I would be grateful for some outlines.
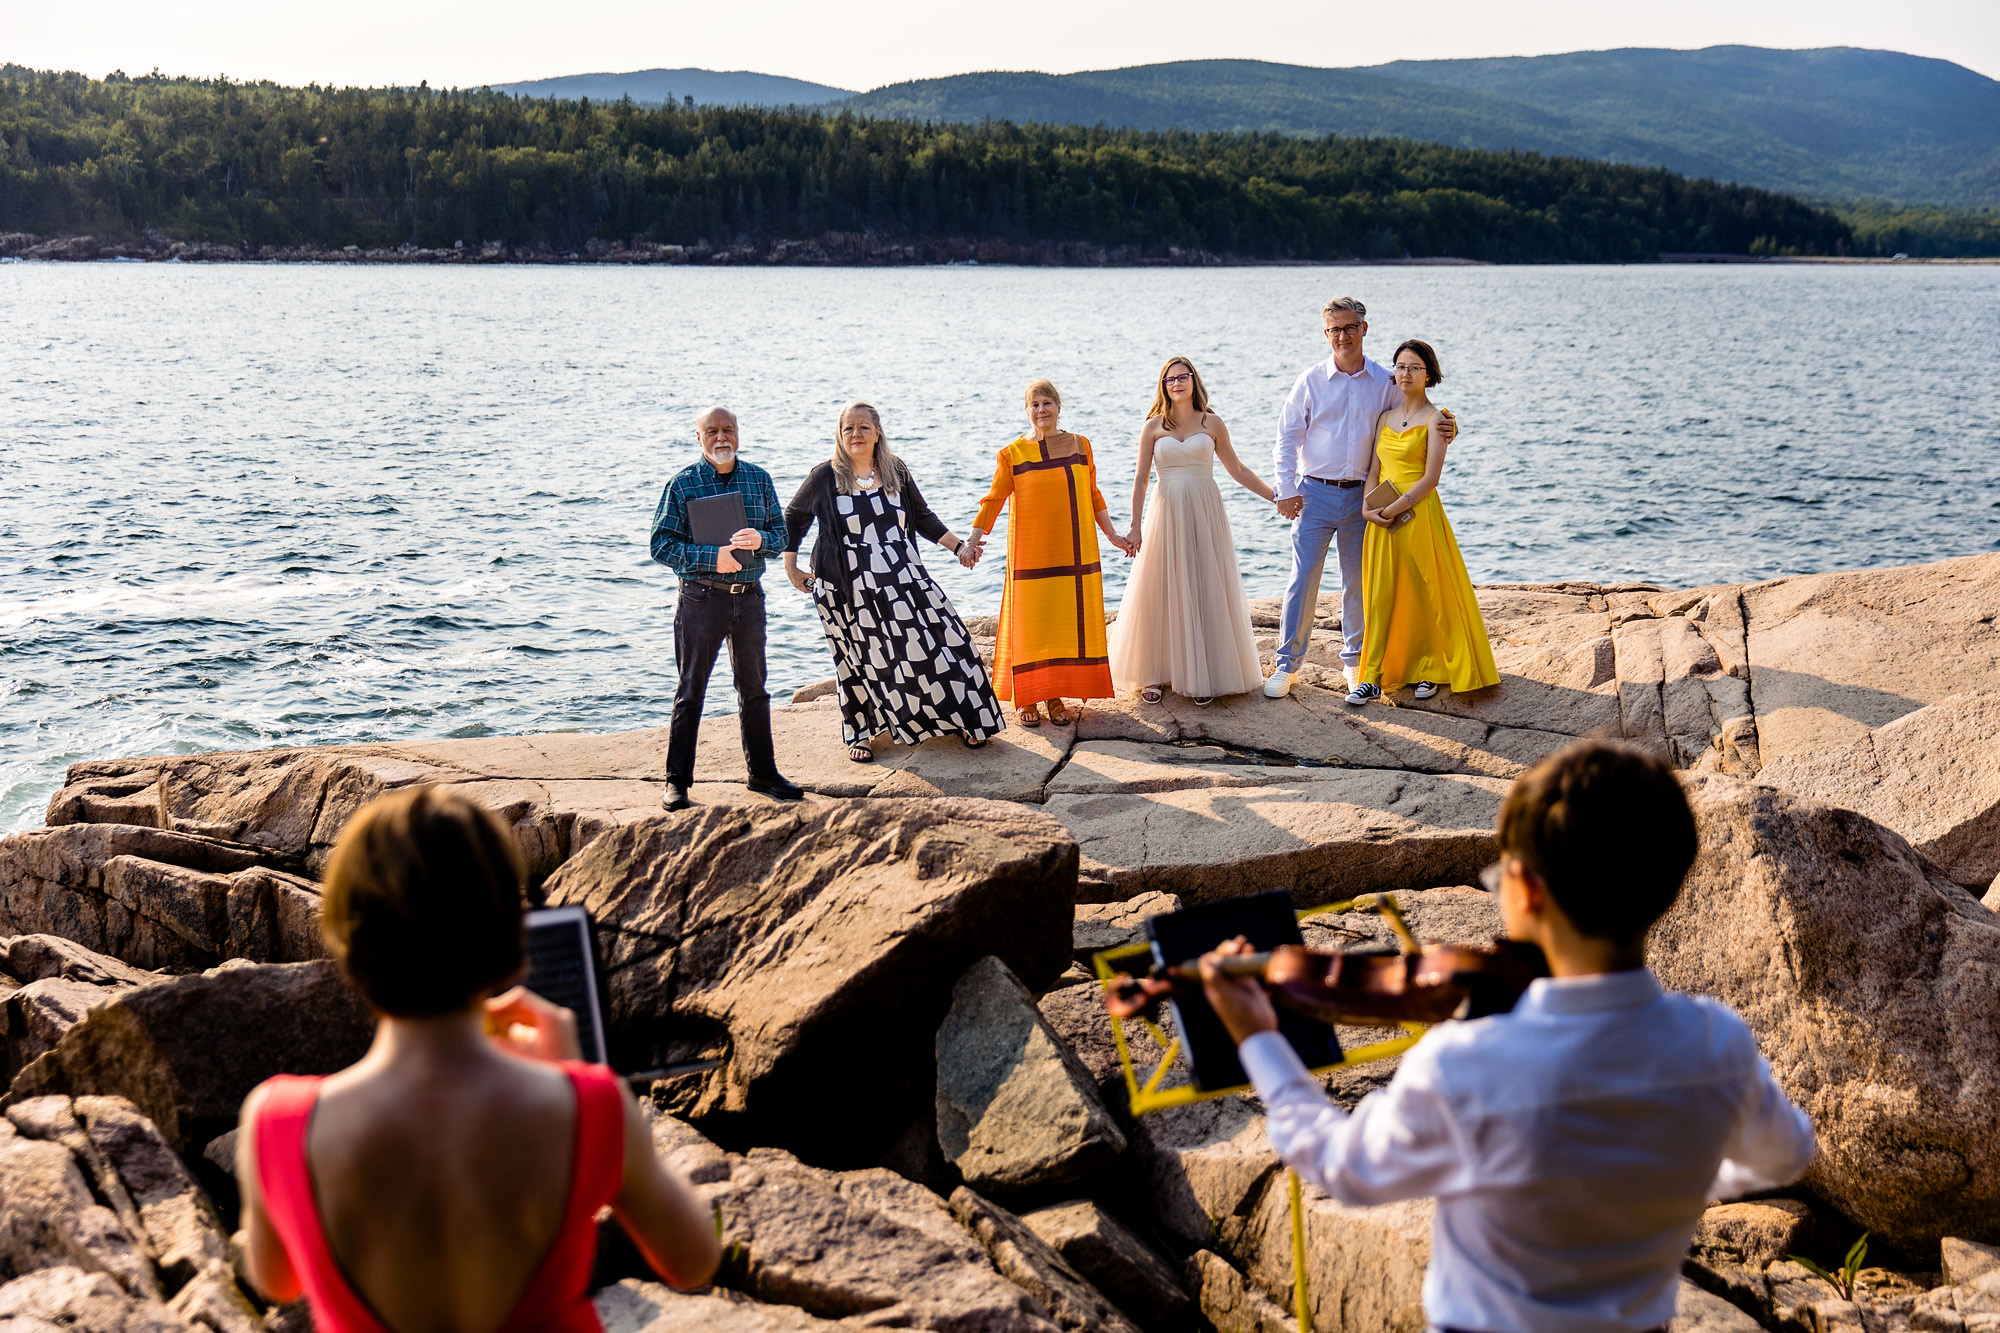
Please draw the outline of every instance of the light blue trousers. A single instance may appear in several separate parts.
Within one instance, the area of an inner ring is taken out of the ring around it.
[[[1329,544],[1336,546],[1342,599],[1342,665],[1357,667],[1363,651],[1364,603],[1361,573],[1364,532],[1362,487],[1341,488],[1302,479],[1303,511],[1293,525],[1291,571],[1284,597],[1281,645],[1276,655],[1278,671],[1296,671],[1307,649]]]

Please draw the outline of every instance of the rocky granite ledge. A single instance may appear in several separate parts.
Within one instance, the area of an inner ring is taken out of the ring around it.
[[[1073,727],[1010,730],[980,753],[947,740],[850,764],[822,686],[774,713],[781,767],[814,795],[788,807],[747,795],[732,721],[705,724],[692,812],[660,811],[664,731],[454,740],[94,761],[73,766],[43,828],[0,838],[0,1109],[0,1322],[84,1329],[299,1329],[302,1311],[256,1309],[230,1269],[229,1128],[243,1094],[264,1076],[338,1068],[366,1046],[369,1021],[320,954],[317,877],[344,821],[368,798],[415,781],[453,784],[511,825],[547,901],[586,905],[602,932],[616,1065],[682,1071],[651,1082],[657,1139],[721,1211],[731,1257],[712,1292],[682,1296],[650,1281],[629,1246],[607,1232],[597,1302],[612,1333],[820,1328],[1273,1330],[1293,1328],[1286,1188],[1254,1098],[1239,1096],[1133,1118],[1086,959],[1176,905],[1283,886],[1305,903],[1394,888],[1426,938],[1481,940],[1498,916],[1473,881],[1509,778],[1574,737],[1605,733],[1656,747],[1685,770],[1704,840],[1682,901],[1654,934],[1654,964],[1669,984],[1731,1003],[1820,1133],[1812,1172],[1788,1197],[1710,1209],[1688,1258],[1677,1329],[2000,1330],[2000,554],[1916,566],[1689,590],[1581,583],[1480,589],[1504,683],[1482,695],[1351,709],[1340,700],[1333,604],[1322,603],[1303,682],[1288,699],[1093,701]],[[1428,1206],[1346,1209],[1307,1191],[1313,1329],[1417,1329]],[[1832,1261],[1865,1229],[1876,1261],[1844,1301],[1785,1256]],[[1375,917],[1315,917],[1310,942],[1338,946],[1382,938]],[[1393,1072],[1390,1061],[1335,1072],[1328,1088],[1350,1104]],[[1277,608],[1252,605],[1267,662]]]

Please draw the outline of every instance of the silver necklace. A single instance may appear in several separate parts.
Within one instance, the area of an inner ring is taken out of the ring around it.
[[[1406,410],[1404,416],[1404,420],[1400,422],[1397,428],[1399,431],[1407,429],[1411,418],[1410,412]],[[1417,410],[1422,411],[1421,407]]]

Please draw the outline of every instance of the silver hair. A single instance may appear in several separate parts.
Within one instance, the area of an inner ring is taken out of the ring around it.
[[[840,436],[840,424],[849,413],[865,413],[877,431],[877,440],[874,446],[874,472],[884,493],[892,498],[899,494],[899,460],[891,450],[877,410],[866,402],[856,400],[848,403],[837,416],[834,448],[831,460],[838,493],[851,495],[859,491],[857,477]]]
[[[1345,310],[1351,312],[1364,323],[1367,317],[1365,305],[1358,298],[1348,297],[1336,297],[1328,301],[1322,308],[1322,318],[1328,318],[1337,310]]]

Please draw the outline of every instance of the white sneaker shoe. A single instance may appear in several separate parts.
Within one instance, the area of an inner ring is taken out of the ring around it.
[[[1438,692],[1440,687],[1437,683],[1429,681],[1419,681],[1414,688],[1414,698],[1418,700],[1427,700],[1435,696]]]
[[[1280,667],[1275,669],[1269,678],[1264,682],[1263,693],[1270,698],[1282,698],[1288,695],[1298,674],[1295,670],[1286,670]]]

